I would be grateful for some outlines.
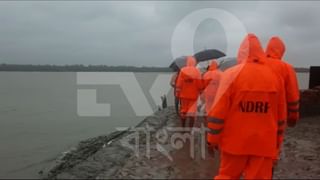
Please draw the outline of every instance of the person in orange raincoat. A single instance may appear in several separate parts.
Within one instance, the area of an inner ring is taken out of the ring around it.
[[[284,103],[286,107],[287,113],[287,122],[281,122],[281,130],[278,138],[279,138],[280,143],[279,147],[281,147],[282,142],[284,138],[284,133],[286,124],[290,127],[294,127],[299,118],[299,96],[300,94],[296,74],[293,67],[289,64],[281,60],[285,52],[285,45],[282,40],[278,37],[272,37],[269,41],[266,50],[266,54],[268,59],[267,62],[271,69],[276,73],[282,78],[283,84],[285,91],[285,101]],[[280,148],[279,150],[278,149],[280,155]]]
[[[197,109],[197,101],[199,96],[201,92],[202,87],[201,74],[199,70],[195,67],[196,65],[196,61],[193,56],[188,56],[187,59],[187,65],[181,69],[177,79],[176,87],[176,91],[178,96],[180,100],[180,116],[182,124],[182,127],[185,127],[186,120],[188,119],[189,121],[189,127],[193,127],[196,115]]]
[[[207,135],[208,143],[220,148],[221,154],[219,172],[215,179],[238,179],[243,175],[245,179],[272,179],[273,158],[277,156],[277,148],[278,144],[277,139],[279,126],[278,123],[283,121],[285,117],[283,101],[278,100],[284,98],[284,89],[282,85],[278,80],[279,77],[266,65],[266,58],[258,38],[253,34],[248,34],[245,39],[241,44],[238,54],[238,60],[239,64],[229,69],[224,72],[221,81],[213,107],[208,116],[208,125],[209,131]]]
[[[206,115],[209,112],[213,104],[217,91],[222,74],[222,72],[218,69],[218,65],[216,61],[214,59],[214,62],[213,60],[208,68],[208,71],[204,73],[203,78],[203,86],[204,90],[203,91],[203,97],[205,104]]]

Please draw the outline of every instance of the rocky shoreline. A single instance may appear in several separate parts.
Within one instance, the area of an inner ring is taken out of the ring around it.
[[[38,173],[42,179],[83,179],[105,177],[112,178],[125,163],[127,159],[135,155],[134,151],[128,147],[132,142],[125,146],[123,142],[124,141],[136,132],[129,129],[126,130],[116,131],[108,135],[89,139],[79,143],[78,146],[65,153],[54,162],[54,164]],[[152,116],[148,117],[135,127],[140,128],[151,127],[155,130],[165,126],[170,116],[176,116],[172,108],[170,108],[157,112]],[[140,137],[140,142],[142,139],[144,137]]]
[[[132,179],[141,178],[182,178],[180,179],[201,178],[210,179],[216,174],[219,162],[219,155],[208,151],[203,140],[201,117],[196,124],[197,130],[192,133],[188,132],[183,132],[178,129],[179,121],[173,107],[170,107],[159,111],[147,118],[134,128],[130,129],[124,129],[105,136],[101,136],[80,142],[78,146],[62,156],[50,167],[40,172],[41,178],[46,179],[98,179],[115,178],[124,179],[128,178]],[[313,178],[320,179],[320,114],[319,109],[320,101],[320,88],[301,92],[301,111],[302,117],[296,128],[287,130],[282,155],[274,174],[274,178]]]

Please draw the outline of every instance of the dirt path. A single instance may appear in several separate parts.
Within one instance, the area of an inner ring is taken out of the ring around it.
[[[201,136],[200,131],[193,134],[194,140],[194,145],[190,144],[190,139],[186,139],[183,143],[180,138],[175,139],[175,144],[170,142],[174,139],[173,137],[178,135],[193,136],[188,132],[172,131],[171,133],[167,128],[180,126],[175,113],[171,113],[169,118],[170,118],[167,125],[157,132],[163,131],[168,133],[168,138],[165,142],[161,143],[162,140],[156,137],[156,133],[151,135],[151,150],[150,157],[142,156],[138,157],[134,156],[129,159],[124,167],[116,174],[116,178],[155,178],[157,179],[162,178],[177,179],[175,178],[188,179],[205,179],[213,177],[216,173],[218,168],[218,158],[214,158],[213,153],[207,152],[207,147],[201,147],[201,140],[203,136]],[[145,152],[147,147],[142,145],[139,152]],[[161,146],[168,154],[160,151],[160,148],[157,148],[157,144]],[[199,121],[196,126],[200,127]],[[192,151],[193,148],[194,154]]]
[[[196,145],[194,158],[190,158],[190,143],[185,143],[181,149],[171,149],[170,154],[172,158],[171,161],[156,149],[152,149],[150,160],[146,157],[133,157],[129,159],[124,167],[119,172],[116,176],[116,178],[170,178],[197,179],[212,178],[217,172],[219,161],[219,154],[214,155],[206,151],[205,159],[201,159],[201,148]],[[287,130],[286,137],[283,148],[284,149],[274,174],[274,179],[320,179],[320,117],[315,117],[313,118],[305,118],[300,121],[296,128]],[[170,127],[179,125],[178,121],[172,120],[168,126]],[[201,139],[198,135],[194,140],[199,143]],[[172,114],[172,119],[178,118],[173,114]]]
[[[288,129],[286,133],[285,140],[283,148],[283,152],[281,156],[281,159],[276,169],[274,176],[275,178],[290,179],[294,178],[303,179],[320,179],[320,117],[311,117],[302,119],[296,127],[292,129]]]

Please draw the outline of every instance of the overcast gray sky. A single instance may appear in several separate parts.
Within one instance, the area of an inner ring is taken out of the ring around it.
[[[320,1],[303,2],[294,1],[272,2],[251,1],[247,2],[197,2],[189,1],[167,2],[163,1],[153,2],[132,1],[128,2],[123,1],[119,2],[103,1],[90,2],[82,1],[72,1],[66,2],[60,1],[34,2],[16,1],[10,2],[0,1],[0,63],[21,64],[94,64],[119,65],[150,66],[166,66],[172,61],[171,46],[171,40],[174,29],[183,18],[194,11],[204,8],[221,8],[235,15],[245,26],[249,32],[256,33],[260,38],[264,46],[272,35],[280,35],[287,45],[286,60],[296,66],[305,67],[312,65],[319,65],[320,43],[319,33],[320,29]],[[227,46],[224,30],[216,20],[207,20],[202,22],[195,33],[194,44],[195,51],[201,50],[205,48],[217,48],[225,51]]]

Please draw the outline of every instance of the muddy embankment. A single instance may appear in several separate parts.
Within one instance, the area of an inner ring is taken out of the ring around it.
[[[172,107],[168,108],[157,112],[154,115],[147,118],[136,127],[128,130],[118,131],[108,135],[94,138],[80,142],[78,146],[63,155],[51,166],[40,172],[41,177],[45,179],[59,179],[72,178],[76,179],[89,178],[103,179],[110,178],[206,178],[210,179],[216,174],[219,162],[219,154],[207,151],[201,119],[195,124],[198,128],[192,133],[185,132],[178,128],[176,128],[179,124],[178,118]],[[320,88],[301,92],[301,119],[295,128],[288,129],[286,133],[286,138],[283,147],[283,152],[274,174],[274,178],[296,178],[309,179],[311,178],[320,179]]]

